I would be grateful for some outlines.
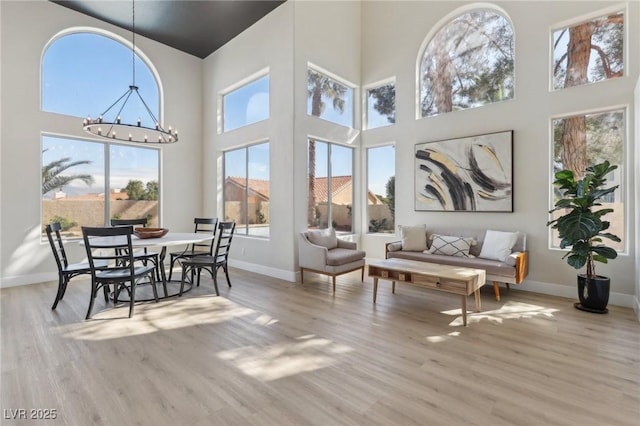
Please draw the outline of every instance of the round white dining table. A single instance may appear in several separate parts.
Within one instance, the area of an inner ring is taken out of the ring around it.
[[[131,242],[133,248],[162,247],[159,256],[159,266],[164,293],[163,298],[172,297],[179,294],[179,286],[176,286],[175,292],[168,290],[164,261],[166,256],[167,247],[174,246],[185,245],[185,252],[190,244],[213,240],[215,235],[207,233],[184,233],[170,232],[163,236],[158,238],[140,238],[132,234]],[[127,237],[122,236],[111,236],[107,237],[97,237],[92,240],[92,245],[98,249],[103,243],[106,247],[122,241]],[[80,239],[79,244],[84,246],[84,241]],[[190,285],[185,291],[190,290]]]

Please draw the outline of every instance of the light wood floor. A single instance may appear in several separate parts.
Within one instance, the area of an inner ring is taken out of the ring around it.
[[[629,425],[640,425],[640,327],[632,310],[611,306],[609,315],[590,314],[573,309],[572,300],[504,289],[501,303],[494,300],[490,285],[482,289],[483,313],[469,313],[469,327],[462,327],[459,297],[399,284],[394,296],[387,281],[381,281],[376,305],[372,305],[372,282],[359,283],[359,271],[339,277],[335,297],[328,277],[308,273],[304,286],[233,269],[231,289],[227,288],[221,272],[221,297],[214,297],[210,278],[199,288],[180,298],[136,306],[135,318],[127,319],[128,307],[110,308],[98,297],[94,319],[84,322],[88,300],[86,280],[75,280],[55,312],[49,309],[55,294],[55,283],[1,289],[1,425],[55,424],[78,425]],[[50,421],[30,419],[32,409],[56,409],[57,419]],[[10,420],[11,414],[25,408],[28,420]]]

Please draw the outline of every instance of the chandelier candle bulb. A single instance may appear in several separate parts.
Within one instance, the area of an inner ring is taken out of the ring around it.
[[[142,119],[138,118],[137,123],[137,127],[140,127],[141,125],[141,120]]]
[[[98,119],[98,123],[102,123],[103,121],[103,117],[101,114]]]
[[[102,129],[100,128],[98,128],[98,135],[102,135]]]
[[[130,141],[132,141],[132,136],[130,132],[128,139]]]

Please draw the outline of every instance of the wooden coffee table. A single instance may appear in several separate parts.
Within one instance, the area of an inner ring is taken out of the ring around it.
[[[376,303],[378,279],[392,280],[392,293],[395,293],[395,285],[397,281],[429,289],[461,295],[463,323],[467,326],[467,311],[466,300],[469,295],[474,294],[477,312],[481,311],[481,302],[479,289],[485,284],[486,276],[486,270],[435,264],[419,261],[392,258],[369,263],[369,276],[373,278],[374,287],[373,292],[373,302]]]

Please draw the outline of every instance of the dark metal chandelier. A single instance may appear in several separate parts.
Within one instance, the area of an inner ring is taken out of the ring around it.
[[[94,120],[90,115],[84,120],[83,129],[94,136],[110,139],[147,144],[170,144],[178,141],[178,131],[169,126],[166,130],[152,112],[140,94],[135,83],[135,1],[133,1],[132,22],[132,83],[126,92]],[[142,125],[142,121],[139,117],[136,123],[129,124],[122,121],[121,114],[132,95],[137,96],[155,126],[149,127]]]

